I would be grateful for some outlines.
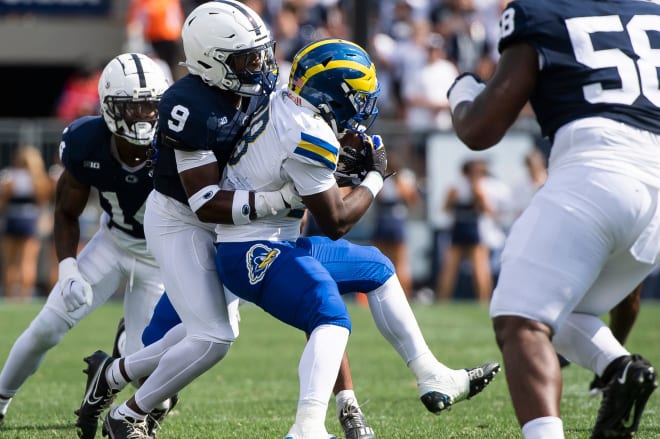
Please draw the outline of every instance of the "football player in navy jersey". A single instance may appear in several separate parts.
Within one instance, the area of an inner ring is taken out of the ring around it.
[[[606,384],[600,409],[590,438],[632,438],[638,427],[644,407],[657,384],[656,370],[645,358],[627,351],[599,318],[628,295],[657,264],[660,251],[660,96],[658,69],[660,38],[660,5],[654,2],[631,0],[540,1],[522,0],[510,2],[500,17],[499,65],[487,85],[469,74],[458,77],[448,94],[457,136],[472,150],[484,150],[499,142],[529,99],[544,135],[553,140],[547,181],[512,228],[503,253],[501,273],[490,306],[496,337],[503,355],[510,394],[525,439],[564,438],[559,409],[562,384],[559,366],[552,344],[562,356],[597,373]]]
[[[224,357],[237,335],[237,297],[225,297],[214,267],[214,223],[239,222],[272,214],[296,205],[297,195],[291,190],[287,192],[243,193],[239,198],[221,191],[218,185],[222,169],[253,114],[267,103],[277,77],[276,65],[269,31],[259,16],[240,2],[227,0],[202,4],[189,14],[182,29],[186,66],[191,74],[175,82],[164,95],[159,106],[158,134],[155,142],[158,154],[154,167],[154,189],[147,199],[145,218],[145,234],[150,250],[159,264],[163,281],[172,302],[185,326],[185,337],[166,351],[153,370],[153,362],[138,362],[122,375],[117,362],[107,362],[99,370],[99,374],[109,368],[117,379],[125,382],[126,376],[149,376],[129,401],[113,409],[104,420],[104,431],[114,438],[150,436],[146,415]]]
[[[4,417],[9,403],[29,376],[37,370],[49,349],[57,345],[67,332],[81,320],[109,299],[124,284],[124,311],[127,335],[126,351],[133,352],[142,347],[140,337],[164,288],[156,261],[147,250],[143,227],[144,202],[153,185],[150,166],[150,151],[156,123],[158,102],[169,84],[160,67],[144,54],[126,53],[113,58],[105,67],[100,77],[98,86],[102,115],[83,117],[73,122],[64,130],[60,146],[60,157],[65,169],[57,183],[54,219],[54,239],[59,265],[59,278],[42,310],[15,342],[0,374],[0,420]],[[98,190],[102,214],[99,229],[77,256],[80,232],[78,219],[86,205],[92,188]]]

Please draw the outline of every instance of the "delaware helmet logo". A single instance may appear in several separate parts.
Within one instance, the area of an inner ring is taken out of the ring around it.
[[[280,253],[280,250],[276,249],[272,249],[262,244],[254,244],[248,251],[246,255],[246,261],[250,284],[254,285],[261,281],[264,278],[266,271],[272,264]]]

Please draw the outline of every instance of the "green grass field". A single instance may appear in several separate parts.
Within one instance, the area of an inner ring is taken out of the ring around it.
[[[225,359],[183,391],[180,395],[180,403],[159,434],[161,439],[221,438],[282,439],[292,423],[297,399],[297,364],[304,342],[304,336],[253,307],[243,307],[242,312],[241,336]],[[395,352],[378,333],[367,309],[350,304],[354,330],[349,342],[349,352],[357,395],[367,418],[380,439],[469,438],[514,438],[521,437],[511,406],[503,372],[478,398],[455,405],[451,411],[435,416],[426,411],[418,398],[414,379]],[[120,303],[109,303],[72,330],[60,345],[51,350],[39,371],[30,378],[12,403],[0,435],[1,439],[75,438],[73,410],[78,407],[84,390],[83,357],[99,348],[109,351],[121,310]],[[440,360],[455,368],[472,366],[487,360],[501,360],[495,344],[486,309],[470,302],[457,304],[413,307],[430,346]],[[564,370],[564,394],[562,409],[567,438],[588,438],[600,401],[588,397],[587,388],[592,374],[572,364]],[[653,364],[660,365],[660,333],[657,319],[660,314],[660,303],[645,302],[628,344],[633,352],[642,352]],[[19,305],[0,302],[0,361],[4,362],[12,343],[40,309],[41,304]],[[660,438],[660,392],[656,392],[649,401],[637,439]],[[332,400],[326,423],[328,430],[337,434],[341,433]],[[121,401],[129,396],[133,389],[127,389],[118,396]]]

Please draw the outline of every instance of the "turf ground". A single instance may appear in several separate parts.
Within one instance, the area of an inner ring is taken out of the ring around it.
[[[292,422],[297,398],[297,362],[304,343],[304,336],[296,330],[286,327],[255,307],[243,307],[242,312],[241,336],[225,359],[183,391],[174,414],[167,421],[159,435],[161,439],[205,439],[209,438],[282,439]],[[395,352],[378,333],[367,309],[349,304],[354,327],[349,343],[349,352],[357,395],[367,418],[380,439],[420,439],[521,438],[512,410],[503,373],[481,394],[472,400],[460,403],[438,416],[428,413],[418,399],[414,379]],[[48,355],[39,371],[29,379],[12,403],[0,435],[1,439],[75,438],[73,410],[78,407],[84,390],[83,357],[99,348],[110,351],[116,325],[121,313],[120,303],[112,302],[101,308],[75,328]],[[469,367],[488,360],[501,360],[494,341],[486,309],[472,303],[412,307],[429,343],[437,357],[452,367]],[[588,397],[587,386],[592,377],[589,372],[573,365],[564,369],[564,391],[562,414],[568,439],[588,438],[600,401]],[[630,351],[643,353],[653,364],[660,365],[660,303],[645,302],[628,344]],[[0,361],[4,362],[12,343],[40,309],[41,303],[21,305],[0,302]],[[660,390],[650,398],[637,439],[660,438]],[[340,433],[340,427],[335,417],[333,400],[326,424],[330,432]],[[130,396],[132,389],[126,389],[119,396],[120,401]]]

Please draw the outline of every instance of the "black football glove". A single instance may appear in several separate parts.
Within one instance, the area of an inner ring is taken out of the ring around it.
[[[339,187],[353,187],[359,184],[364,178],[368,172],[365,166],[365,158],[364,149],[360,151],[352,147],[345,146],[340,149],[337,167],[335,173],[336,180]]]
[[[387,166],[387,157],[385,148],[380,135],[374,135],[369,137],[369,145],[365,145],[365,167],[367,171],[376,171],[385,179]]]

